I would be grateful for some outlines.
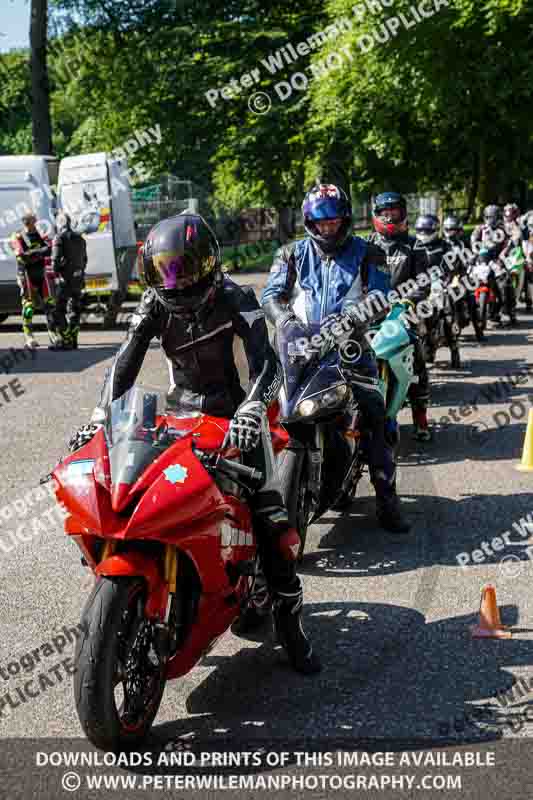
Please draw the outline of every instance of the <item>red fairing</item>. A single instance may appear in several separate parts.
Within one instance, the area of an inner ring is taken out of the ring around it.
[[[482,293],[488,293],[489,297],[488,298],[490,302],[494,302],[496,298],[492,290],[486,285],[483,285],[476,288],[474,293],[477,301]]]
[[[271,434],[274,453],[281,452],[287,445],[289,440],[289,436],[286,430],[280,423],[280,406],[278,401],[276,400],[269,406],[267,411]]]
[[[168,664],[168,678],[186,674],[236,619],[249,591],[248,565],[255,561],[257,548],[250,509],[244,500],[227,493],[218,484],[193,451],[193,447],[204,452],[221,449],[229,421],[207,416],[198,421],[159,417],[158,422],[167,422],[170,428],[182,428],[185,433],[148,466],[135,482],[118,487],[112,485],[106,439],[101,429],[87,445],[60,463],[53,473],[57,498],[70,513],[65,522],[65,532],[74,538],[91,568],[100,578],[121,576],[144,577],[146,588],[145,617],[165,623],[170,585],[165,580],[165,544],[171,544],[177,547],[177,586],[179,591],[182,562],[195,571],[201,591],[195,616],[178,651]],[[281,447],[288,437],[277,421],[277,409],[269,410],[274,446]],[[115,542],[115,550],[102,560],[102,548],[106,540]],[[289,554],[296,552],[297,537],[291,535],[284,544]]]
[[[191,451],[191,439],[188,437],[175,444],[158,459],[159,465],[156,478],[153,464],[151,471],[152,479],[143,493],[139,491],[139,499],[129,518],[124,534],[128,538],[149,538],[153,536],[158,538],[180,526],[184,527],[202,518],[208,517],[216,513],[217,507],[221,507],[224,502],[223,496],[210,475]],[[172,480],[172,467],[178,463],[184,472],[184,476],[178,483]],[[148,484],[142,480],[130,487],[130,497],[136,494],[136,487],[140,484],[142,488]]]
[[[100,482],[95,481],[94,466],[108,473],[109,467],[104,432],[100,430],[88,444],[65,459],[52,473],[56,483],[56,495],[58,502],[63,504],[71,514],[68,533],[72,532],[77,522],[79,525],[78,532],[88,531],[97,535],[103,535],[103,531],[110,538],[125,528],[125,520],[117,516],[112,510],[109,493]],[[70,465],[77,465],[85,462],[89,471],[82,475]],[[98,471],[98,478],[102,476]]]

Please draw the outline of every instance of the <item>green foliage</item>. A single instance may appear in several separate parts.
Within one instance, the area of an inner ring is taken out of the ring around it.
[[[529,56],[533,9],[529,0],[448,0],[436,14],[405,29],[400,16],[412,21],[412,0],[396,0],[376,15],[361,3],[354,14],[354,0],[303,0],[299,5],[278,0],[204,0],[53,0],[52,33],[48,49],[55,150],[59,156],[119,147],[136,131],[160,124],[164,141],[139,150],[130,161],[144,164],[153,176],[168,172],[193,181],[211,196],[214,210],[237,209],[252,205],[297,206],[306,187],[318,177],[339,182],[359,195],[391,185],[405,191],[441,188],[448,196],[469,195],[471,201],[513,195],[520,180],[532,181],[533,162],[530,88],[533,84],[533,64]],[[0,56],[0,152],[22,153],[31,151],[29,72],[26,53],[15,52]],[[320,49],[314,47],[291,64],[282,59],[274,75],[267,67],[269,56],[290,43],[295,46],[335,23],[338,29]],[[214,109],[205,96],[209,90],[219,89],[255,70],[259,79],[229,99],[218,98]],[[265,113],[254,113],[248,102],[257,91],[269,96],[272,108]],[[401,21],[387,42],[375,43],[376,36],[387,39],[386,23],[395,17]],[[294,72],[301,73],[299,89],[289,86]]]
[[[365,46],[388,31],[380,27],[391,17],[401,14],[412,21],[408,0],[396,2],[380,15],[367,13],[361,20],[353,17],[351,0],[332,0],[328,5],[329,14],[351,16],[353,30],[343,37],[342,45],[348,47],[353,59],[345,69],[336,71],[312,87],[314,115],[310,133],[319,143],[317,158],[327,161],[335,150],[351,148],[350,171],[359,188],[372,189],[394,185],[406,191],[440,186],[452,190],[468,188],[479,172],[479,192],[486,197],[509,194],[520,178],[530,178],[533,167],[528,145],[532,127],[528,98],[533,77],[533,66],[528,55],[528,35],[533,18],[531,9],[522,0],[449,0],[448,6],[407,30],[401,25],[396,36],[365,51]],[[336,118],[331,109],[335,102],[344,112]]]
[[[32,148],[32,138],[30,112],[30,77],[27,60],[27,52],[14,51],[9,53],[0,55],[0,154],[12,155],[31,152]]]

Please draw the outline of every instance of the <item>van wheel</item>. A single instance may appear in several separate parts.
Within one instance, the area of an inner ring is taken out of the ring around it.
[[[0,316],[0,324],[1,324],[7,320],[9,316],[9,314],[5,313],[1,313]]]

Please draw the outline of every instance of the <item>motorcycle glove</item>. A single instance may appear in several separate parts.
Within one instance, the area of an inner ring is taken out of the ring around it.
[[[240,406],[230,423],[229,431],[230,441],[231,445],[238,448],[243,452],[247,452],[256,448],[260,442],[262,425],[267,413],[265,404],[259,401],[247,401]]]
[[[366,331],[368,327],[368,322],[361,320],[357,312],[357,306],[354,304],[348,304],[342,310],[342,316],[348,319],[352,327],[352,332],[359,336],[363,335]],[[360,309],[359,314],[361,314]]]
[[[299,319],[296,316],[292,311],[286,311],[288,312],[276,320],[276,330],[278,334],[282,334],[283,338],[306,338],[311,339],[313,334],[309,326],[308,326]]]
[[[90,441],[103,426],[100,424],[91,424],[85,425],[78,429],[69,441],[68,446],[69,450],[71,453],[76,451],[82,447]]]

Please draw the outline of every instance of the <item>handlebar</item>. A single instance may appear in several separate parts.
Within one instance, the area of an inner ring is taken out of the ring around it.
[[[194,447],[195,454],[206,468],[226,474],[228,477],[233,478],[238,482],[239,477],[251,482],[261,482],[264,477],[262,472],[256,469],[225,458],[218,453],[211,454],[203,453]]]
[[[230,478],[232,473],[254,482],[262,481],[263,477],[263,473],[259,470],[247,466],[231,460],[229,460],[219,456],[215,464],[216,469],[230,474]]]

